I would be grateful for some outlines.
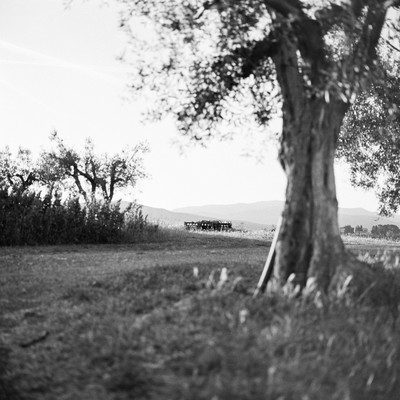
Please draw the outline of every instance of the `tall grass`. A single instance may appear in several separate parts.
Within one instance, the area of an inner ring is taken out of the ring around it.
[[[156,233],[157,227],[150,224],[139,206],[133,205],[121,212],[119,203],[111,204],[94,201],[88,206],[83,206],[77,197],[72,197],[63,201],[58,193],[52,196],[47,195],[43,197],[39,193],[31,192],[10,192],[5,189],[0,189],[0,245],[25,245],[58,244],[99,243],[118,243],[135,242],[149,239]]]

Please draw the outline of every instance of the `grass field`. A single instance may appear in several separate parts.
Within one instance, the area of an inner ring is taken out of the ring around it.
[[[398,264],[399,243],[347,241],[349,247],[369,259],[379,259],[387,268],[381,268],[382,281],[357,300],[351,300],[340,294],[329,302],[322,302],[313,295],[295,298],[289,288],[275,288],[267,295],[253,299],[252,295],[268,251],[268,243],[262,235],[215,235],[178,232],[157,243],[131,245],[0,248],[0,399],[94,399],[154,399],[217,400],[246,399],[307,400],[318,399],[359,400],[400,399],[400,327],[397,320],[400,297],[400,274],[393,266]],[[222,268],[227,268],[228,278],[224,285],[219,280]]]

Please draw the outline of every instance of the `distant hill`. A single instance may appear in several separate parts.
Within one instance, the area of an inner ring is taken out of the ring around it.
[[[242,220],[269,226],[276,225],[281,214],[284,202],[280,201],[263,201],[265,202],[247,203],[241,203],[225,205],[210,205],[187,207],[172,210],[175,212],[187,212],[192,214],[203,215],[209,218],[219,218],[231,220]]]
[[[160,208],[156,208],[142,205],[142,210],[144,214],[148,216],[149,221],[157,223],[161,225],[182,226],[185,221],[195,221],[211,219],[210,218],[208,215],[204,215],[192,213],[170,211],[166,209]],[[266,225],[243,220],[228,219],[230,221],[232,222],[234,228],[239,229],[254,230],[267,229],[272,227],[267,225]],[[129,202],[121,202],[121,208],[123,209],[128,206]],[[228,218],[221,217],[210,217],[213,219],[217,219],[224,220]]]
[[[182,226],[184,221],[196,221],[204,219],[210,219],[227,220],[232,222],[234,227],[244,229],[251,230],[268,229],[277,224],[284,205],[284,201],[262,201],[264,202],[246,203],[242,203],[223,205],[218,204],[210,205],[186,207],[169,210],[161,208],[156,208],[143,205],[143,213],[148,216],[149,220],[163,225]],[[400,216],[396,216],[389,218],[385,217],[381,217],[375,213],[361,208],[339,208],[339,226],[350,225],[354,227],[360,225],[371,230],[373,225],[377,225],[394,224],[400,226]],[[121,202],[121,208],[127,207],[128,202]]]
[[[205,216],[211,218],[233,220],[241,220],[259,224],[271,226],[276,224],[281,214],[284,205],[284,201],[265,201],[253,203],[241,203],[225,205],[210,205],[187,207],[174,209],[173,212],[186,213]],[[377,225],[394,224],[400,226],[400,216],[396,216],[389,218],[385,217],[381,217],[375,213],[361,208],[339,208],[339,222],[340,226],[349,225],[353,226],[360,225],[370,230],[373,225]]]

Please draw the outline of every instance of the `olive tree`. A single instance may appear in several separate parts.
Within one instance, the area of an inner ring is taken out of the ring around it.
[[[3,150],[0,151],[0,185],[11,188],[18,191],[23,192],[29,189],[38,179],[38,169],[33,160],[31,150],[19,147],[16,154],[12,154],[10,148],[6,146]]]
[[[311,275],[325,293],[340,275],[354,265],[341,240],[338,222],[338,209],[333,165],[343,119],[352,103],[373,84],[381,81],[384,75],[380,47],[396,33],[394,29],[399,22],[395,9],[400,4],[399,0],[345,0],[341,1],[307,0],[184,0],[122,0],[125,10],[120,24],[129,34],[131,51],[126,58],[132,62],[133,75],[132,90],[142,93],[157,91],[158,99],[155,116],[161,117],[166,114],[175,115],[178,127],[184,134],[201,141],[215,133],[221,125],[231,122],[236,112],[251,113],[260,126],[267,126],[269,121],[277,116],[282,118],[279,159],[287,177],[286,199],[279,236],[277,241],[275,262],[280,280],[284,282],[293,274],[295,283],[303,287]]]
[[[126,147],[122,152],[112,155],[96,153],[94,145],[91,139],[86,139],[85,147],[82,152],[77,151],[72,147],[66,144],[56,131],[52,133],[51,140],[56,144],[55,149],[42,154],[42,159],[46,160],[47,164],[52,166],[50,172],[59,174],[62,180],[70,180],[77,191],[88,205],[98,197],[110,204],[117,190],[131,188],[135,187],[138,181],[146,176],[143,163],[143,156],[149,149],[145,143],[140,143],[133,147]]]

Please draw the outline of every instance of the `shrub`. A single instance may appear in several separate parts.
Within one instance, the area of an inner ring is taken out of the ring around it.
[[[124,237],[124,241],[130,241],[147,240],[155,235],[158,231],[158,225],[153,225],[148,223],[147,216],[143,216],[142,208],[135,204],[131,204],[131,206],[127,209],[125,214]]]

